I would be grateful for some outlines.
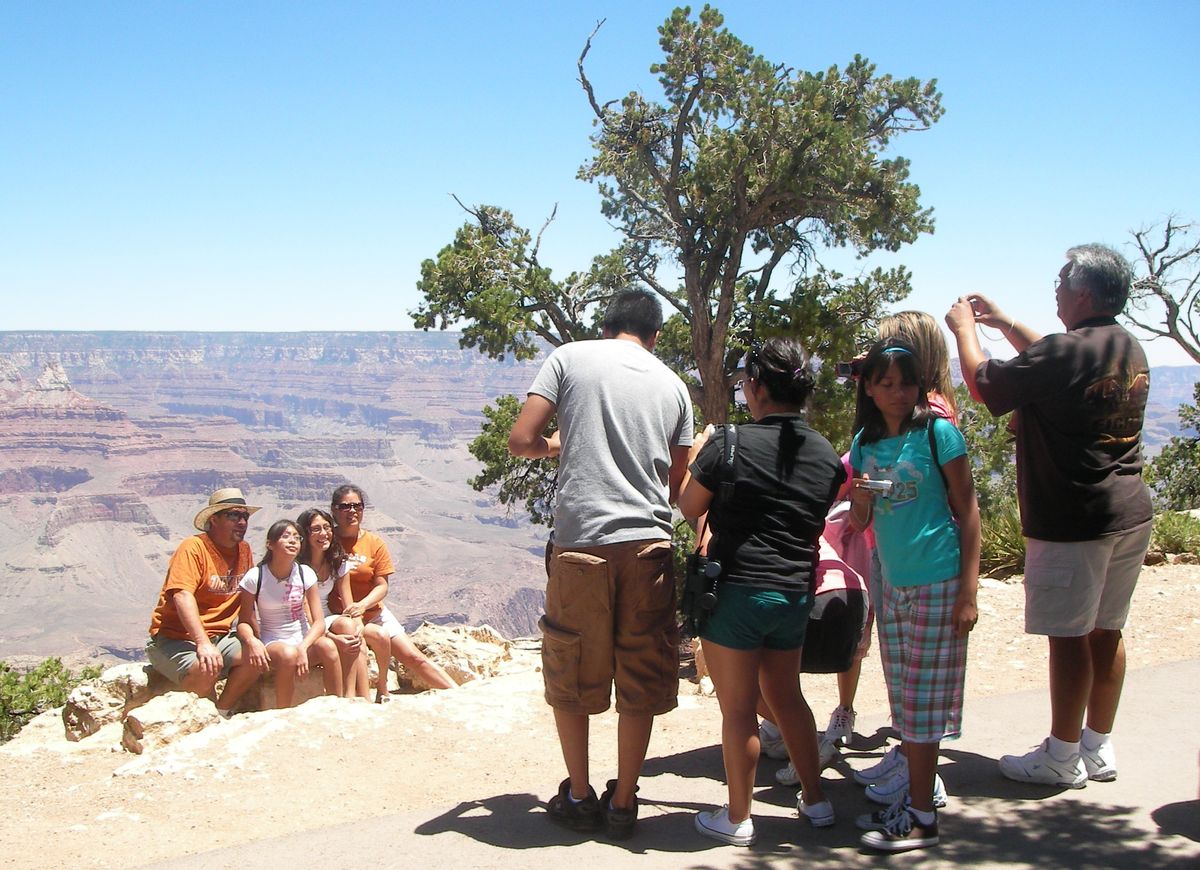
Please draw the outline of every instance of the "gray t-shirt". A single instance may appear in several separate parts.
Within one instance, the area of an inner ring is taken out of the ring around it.
[[[551,352],[528,391],[556,404],[562,447],[556,497],[555,547],[596,546],[627,541],[671,539],[672,527],[668,488],[671,446],[690,446],[693,435],[693,415],[688,391],[682,380],[640,344],[618,338],[567,343]]]

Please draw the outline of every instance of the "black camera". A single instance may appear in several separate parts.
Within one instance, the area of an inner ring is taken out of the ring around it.
[[[840,362],[836,364],[836,375],[840,378],[858,378],[861,374],[863,358],[859,358],[848,362]]]
[[[709,558],[699,553],[693,553],[687,556],[685,582],[681,605],[681,612],[694,634],[698,633],[717,603],[717,590],[722,570],[720,562]]]

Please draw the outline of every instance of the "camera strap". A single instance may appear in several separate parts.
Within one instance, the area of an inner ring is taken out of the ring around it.
[[[698,527],[696,540],[698,553],[710,517],[714,511],[718,511],[732,499],[736,478],[736,463],[738,443],[738,430],[736,424],[727,424],[722,427],[724,446],[721,464],[716,468],[720,481],[709,509],[705,514],[704,522]]]

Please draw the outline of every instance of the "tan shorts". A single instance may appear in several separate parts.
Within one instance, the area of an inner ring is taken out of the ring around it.
[[[1131,600],[1149,543],[1152,524],[1146,523],[1131,530],[1107,537],[1081,542],[1052,542],[1026,538],[1025,609],[1026,633],[1059,637],[1082,637],[1095,629],[1120,630],[1127,620]]]
[[[539,624],[543,634],[542,660],[546,702],[556,709],[571,713],[592,714],[607,711],[615,681],[617,713],[656,715],[668,712],[677,706],[679,657],[675,591],[670,541],[642,541],[584,548],[554,549],[549,559],[545,614]]]

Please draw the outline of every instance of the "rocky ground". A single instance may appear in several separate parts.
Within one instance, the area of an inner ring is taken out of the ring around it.
[[[171,746],[137,758],[119,750],[119,732],[103,731],[78,744],[61,741],[61,725],[51,717],[38,722],[0,750],[0,867],[131,867],[332,825],[371,821],[402,812],[429,812],[431,818],[455,806],[503,795],[549,796],[562,774],[551,718],[541,699],[535,657],[517,673],[471,684],[453,692],[400,696],[383,706],[318,698],[291,711],[245,714]],[[1141,667],[1195,658],[1200,647],[1200,567],[1192,564],[1149,567],[1142,574],[1126,635],[1132,680]],[[981,620],[971,641],[968,699],[1014,692],[1045,684],[1045,641],[1022,634],[1022,588],[1018,579],[983,582],[980,597]],[[694,685],[684,682],[679,710],[659,720],[649,754],[651,766],[719,742],[719,712],[715,698],[695,694]],[[608,715],[593,719],[594,783],[610,777],[616,717]],[[873,649],[857,705],[859,711],[881,711],[886,705]],[[833,677],[809,677],[804,689],[822,723],[837,698]],[[1032,710],[1029,718],[1040,723],[1046,711]]]

